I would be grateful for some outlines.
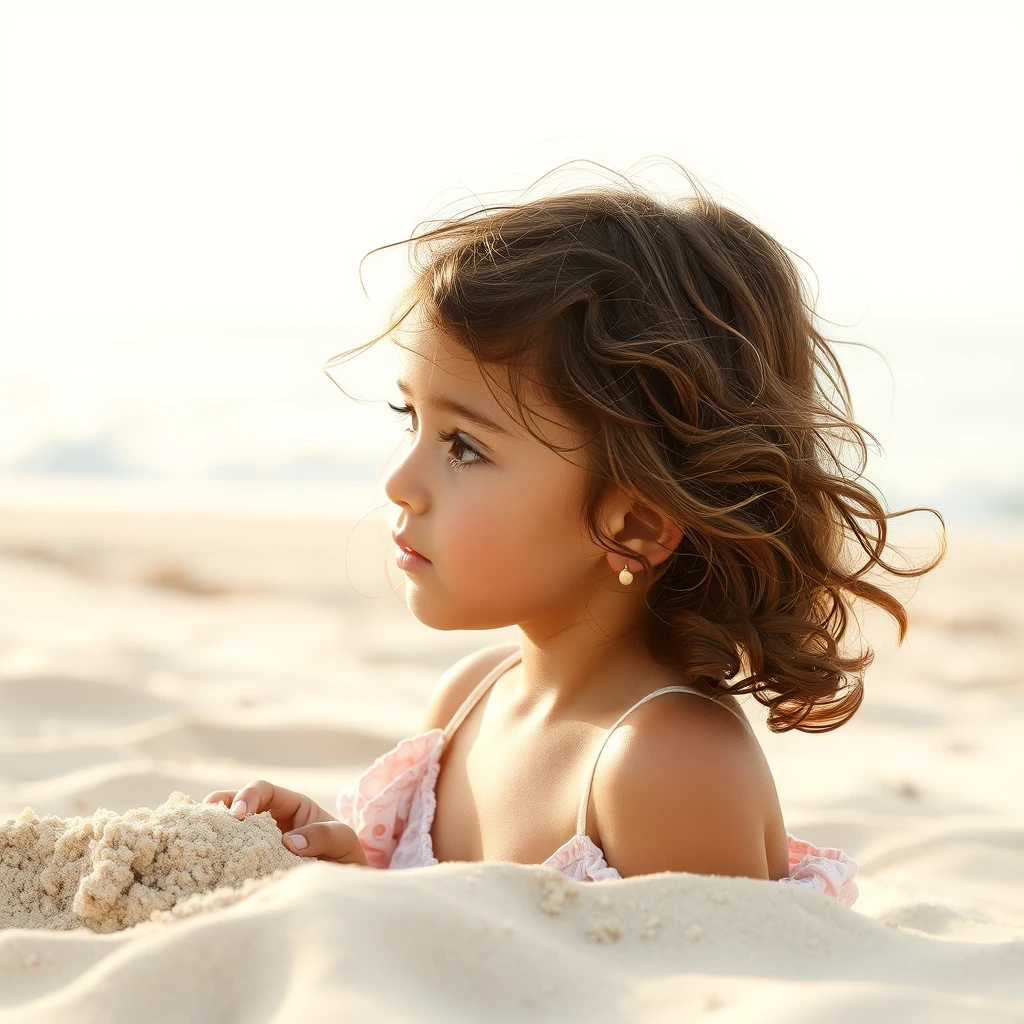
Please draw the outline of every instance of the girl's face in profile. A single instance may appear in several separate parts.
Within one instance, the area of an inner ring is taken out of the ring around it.
[[[555,453],[536,440],[499,406],[472,357],[433,328],[421,327],[399,348],[401,396],[410,419],[402,459],[386,480],[385,493],[399,509],[395,524],[410,545],[431,563],[406,572],[406,599],[411,612],[423,623],[437,629],[491,629],[564,614],[586,598],[611,570],[605,552],[581,533],[579,507],[584,479],[577,452]],[[554,410],[541,408],[533,428],[557,445],[579,444],[569,424]],[[511,407],[511,399],[502,394],[509,378],[488,368],[493,387]]]

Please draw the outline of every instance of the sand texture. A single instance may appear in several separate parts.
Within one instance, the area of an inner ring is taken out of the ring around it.
[[[37,816],[29,807],[15,819],[0,824],[0,928],[40,928],[62,930],[84,927],[105,933],[138,924],[192,896],[225,886],[232,887],[303,862],[281,843],[281,833],[268,811],[238,820],[221,805],[202,804],[177,791],[156,809],[134,808],[121,815],[102,808],[89,817]]]
[[[867,673],[865,702],[853,721],[834,733],[773,735],[764,726],[765,709],[748,697],[740,699],[773,771],[788,831],[819,845],[841,847],[857,861],[860,896],[852,909],[815,893],[761,880],[670,873],[587,884],[532,865],[455,863],[399,872],[295,860],[266,816],[237,823],[222,809],[192,805],[207,793],[262,777],[308,794],[325,808],[379,755],[416,730],[431,685],[458,656],[516,633],[432,632],[409,615],[398,587],[387,531],[351,523],[0,509],[0,820],[3,824],[0,1023],[399,1021],[723,1021],[744,1024],[1024,1021],[1024,589],[1024,528],[950,527],[948,561],[923,582],[898,585],[910,608],[910,634],[900,649],[886,617],[862,612],[863,629],[876,656]]]

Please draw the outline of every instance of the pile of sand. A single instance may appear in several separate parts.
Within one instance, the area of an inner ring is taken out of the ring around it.
[[[223,887],[232,887],[304,863],[281,844],[281,832],[268,811],[237,820],[224,806],[199,803],[178,791],[155,809],[137,808],[120,815],[103,808],[86,817],[37,816],[29,807],[18,817],[0,824],[0,928],[71,929],[86,927],[98,932],[112,932],[143,922],[193,896]]]

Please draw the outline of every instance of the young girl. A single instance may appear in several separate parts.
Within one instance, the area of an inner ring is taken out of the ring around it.
[[[801,280],[785,249],[754,224],[703,195],[667,203],[630,185],[546,197],[449,221],[415,241],[428,255],[405,294],[405,310],[372,344],[391,334],[401,350],[400,412],[411,417],[404,457],[387,479],[386,494],[397,509],[394,538],[409,608],[422,623],[445,631],[518,626],[518,641],[480,649],[451,667],[434,686],[419,732],[378,758],[338,800],[336,818],[305,796],[262,780],[207,796],[241,815],[270,809],[292,850],[305,856],[387,869],[481,860],[542,864],[585,881],[670,871],[750,877],[802,885],[851,905],[857,897],[856,863],[841,849],[815,846],[788,833],[766,759],[735,695],[751,693],[764,706],[771,731],[831,731],[852,718],[864,697],[861,673],[874,654],[841,655],[850,595],[876,603],[897,621],[902,643],[908,622],[903,605],[863,576],[874,565],[900,576],[922,576],[944,557],[919,570],[896,569],[882,561],[888,515],[867,487],[842,474],[825,432],[829,420],[848,430],[863,452],[863,429],[850,422],[846,378],[803,297]],[[845,414],[833,412],[817,370],[842,392]]]

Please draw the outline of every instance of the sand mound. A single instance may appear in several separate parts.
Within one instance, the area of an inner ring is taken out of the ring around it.
[[[269,812],[250,815],[240,822],[221,805],[200,804],[179,791],[154,810],[139,807],[120,815],[102,808],[88,817],[37,816],[29,807],[18,817],[0,824],[0,928],[39,928],[65,930],[86,927],[98,932],[112,932],[143,922],[190,897],[222,887],[231,887],[302,864],[304,860],[288,851],[281,842],[281,833]]]

